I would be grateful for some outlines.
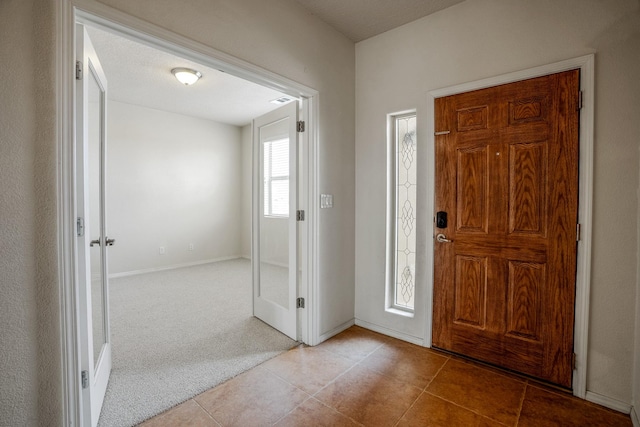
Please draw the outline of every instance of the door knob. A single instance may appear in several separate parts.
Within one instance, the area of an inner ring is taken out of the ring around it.
[[[436,235],[436,240],[439,242],[444,243],[448,243],[453,242],[453,240],[447,239],[445,235],[441,233],[440,233]]]
[[[92,247],[96,245],[100,246],[101,244],[101,243],[100,239],[94,239],[96,240],[91,240],[90,243],[90,247]]]
[[[108,246],[113,246],[115,242],[115,239],[112,239],[107,237],[105,241],[107,247]]]

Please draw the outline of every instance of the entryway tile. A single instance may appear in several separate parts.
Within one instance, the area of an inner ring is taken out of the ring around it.
[[[332,409],[326,406],[314,398],[310,398],[275,425],[279,427],[297,427],[304,426],[325,427],[357,427],[361,425]]]
[[[191,399],[141,424],[140,427],[172,427],[176,426],[193,427],[216,427],[220,425],[201,407],[192,399]]]
[[[364,367],[358,365],[345,373],[315,395],[317,399],[359,423],[370,426],[393,426],[421,393],[420,389],[409,384],[381,374]]]
[[[335,336],[319,345],[318,347],[335,353],[347,358],[358,361],[362,360],[370,354],[384,343],[389,341],[389,338],[382,335],[357,326],[352,327]]]
[[[448,359],[449,357],[426,348],[396,340],[393,340],[383,344],[363,361],[362,365],[378,372],[408,383],[420,388],[424,389],[434,377]]]
[[[549,427],[553,426],[574,427],[596,426],[621,427],[631,427],[632,423],[629,416],[615,412],[569,395],[554,391],[546,390],[530,384],[527,388],[518,426],[527,427]]]
[[[481,367],[473,363],[451,358],[428,386],[426,391],[441,398],[502,423],[511,426],[516,424],[525,390],[526,382],[518,378],[500,374],[492,370]]]
[[[424,392],[402,418],[397,427],[451,427],[455,426],[474,427],[502,427],[502,425],[494,421],[428,393]]]
[[[312,395],[348,369],[352,367],[355,362],[339,355],[316,347],[309,347],[301,346],[288,351],[277,357],[263,364],[262,366],[285,380],[291,384]]]
[[[213,418],[223,426],[265,426],[273,424],[309,397],[310,396],[288,383],[262,367],[257,367],[232,379],[223,384],[200,395],[195,398],[196,402],[202,406]]]

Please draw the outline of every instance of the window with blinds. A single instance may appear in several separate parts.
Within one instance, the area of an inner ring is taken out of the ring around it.
[[[289,217],[289,138],[263,142],[264,192],[264,216]]]

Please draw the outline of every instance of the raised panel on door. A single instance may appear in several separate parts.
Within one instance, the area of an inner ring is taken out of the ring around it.
[[[508,210],[509,228],[509,233],[519,233],[544,237],[546,235],[547,199],[547,144],[544,142],[510,144],[509,149],[509,206]]]
[[[488,223],[487,210],[488,206],[487,193],[488,178],[487,169],[487,146],[483,146],[470,149],[460,149],[457,153],[457,170],[459,171],[457,182],[457,231],[480,232],[486,232]]]
[[[447,211],[451,218],[449,227],[441,231],[448,239],[435,241],[433,345],[540,378],[567,388],[571,387],[576,254],[578,118],[577,105],[579,74],[577,70],[436,99],[436,211]]]
[[[486,302],[487,259],[483,257],[477,257],[458,255],[455,259],[454,304],[454,322],[467,326],[471,326],[477,328],[484,328],[486,325]]]

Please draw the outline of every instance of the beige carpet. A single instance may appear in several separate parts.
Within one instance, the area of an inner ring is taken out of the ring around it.
[[[124,427],[134,425],[198,394],[296,345],[294,341],[252,316],[251,262],[243,258],[198,266],[110,280],[111,333],[113,350],[113,368],[99,424],[100,427]]]

